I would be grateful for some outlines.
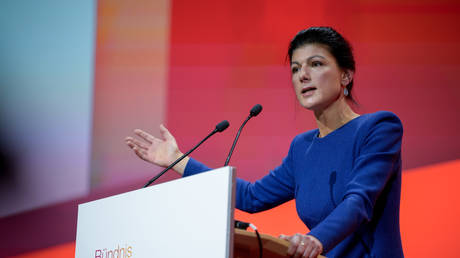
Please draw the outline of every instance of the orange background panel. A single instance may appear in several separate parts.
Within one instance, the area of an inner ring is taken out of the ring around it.
[[[297,215],[294,201],[290,201],[273,209],[263,212],[251,214],[239,210],[235,210],[235,219],[246,222],[250,222],[255,225],[260,233],[269,234],[274,236],[278,236],[281,234],[289,235],[297,233],[307,233],[309,230]]]
[[[400,218],[403,246],[406,257],[458,257],[460,252],[460,247],[457,240],[460,239],[460,224],[459,220],[460,214],[460,189],[459,185],[460,179],[460,160],[455,161],[414,169],[407,171],[403,174],[403,180]]]
[[[55,258],[68,257],[75,257],[75,242],[70,242],[72,243],[68,243],[48,248],[28,253],[16,256],[12,256],[11,258],[52,258],[57,257]]]

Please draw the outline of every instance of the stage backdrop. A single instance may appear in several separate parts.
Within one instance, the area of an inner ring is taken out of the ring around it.
[[[6,0],[0,2],[0,217],[16,214],[60,202],[71,200],[79,196],[88,194],[90,177],[89,173],[92,109],[94,45],[96,26],[96,3],[92,0],[77,1],[73,2],[52,0],[33,1],[21,0]]]
[[[232,124],[228,130],[213,137],[192,155],[212,167],[222,166],[237,130],[253,105],[259,102],[265,109],[246,126],[230,164],[237,167],[237,176],[254,181],[279,164],[287,152],[291,140],[297,134],[316,127],[312,114],[298,106],[292,89],[286,55],[289,40],[300,30],[312,26],[332,26],[348,38],[354,47],[356,60],[355,93],[359,105],[355,107],[359,114],[388,109],[397,114],[404,124],[403,157],[404,167],[401,212],[401,230],[406,257],[456,257],[460,251],[454,240],[460,238],[460,225],[456,218],[460,215],[458,205],[460,193],[456,183],[459,179],[460,159],[458,111],[460,90],[457,83],[460,72],[460,37],[457,31],[460,26],[460,2],[447,0],[307,1],[282,1],[202,0],[126,1],[100,0],[98,4],[91,159],[91,198],[100,197],[102,192],[113,194],[139,187],[160,169],[138,159],[122,142],[137,127],[158,135],[158,125],[163,122],[176,137],[182,151],[187,151],[206,135],[224,118]],[[262,232],[276,235],[308,231],[296,217],[292,201],[280,207],[254,216],[237,211],[236,218],[253,222]],[[71,233],[49,234],[41,247],[57,246],[23,256],[30,257],[51,256],[65,251],[71,256],[73,246]],[[76,218],[76,203],[69,203],[68,221]],[[158,182],[178,178],[172,172]],[[16,221],[23,221],[35,217],[25,215]],[[70,228],[76,227],[68,222],[58,225]]]
[[[423,254],[439,252],[448,256],[455,247],[451,240],[458,238],[459,232],[445,228],[460,228],[454,217],[460,215],[458,209],[452,208],[457,190],[448,183],[457,178],[458,163],[448,163],[460,157],[459,137],[460,125],[457,113],[460,107],[457,99],[460,94],[457,77],[460,72],[460,36],[454,32],[459,25],[460,5],[453,1],[326,1],[217,1],[205,0],[199,1],[173,0],[171,5],[165,117],[164,121],[176,138],[182,151],[190,149],[219,122],[225,118],[232,124],[227,131],[212,138],[192,155],[212,167],[222,166],[237,130],[253,105],[260,102],[264,107],[263,113],[249,122],[242,135],[230,164],[238,168],[237,176],[252,181],[258,179],[280,163],[287,152],[291,140],[297,134],[316,127],[312,114],[298,106],[292,90],[286,52],[290,40],[299,30],[312,26],[333,26],[353,43],[357,64],[355,83],[355,95],[359,104],[355,108],[360,113],[388,110],[397,114],[404,123],[403,159],[405,172],[401,213],[404,248],[408,257],[418,257],[419,252]],[[111,149],[120,148],[120,154],[101,157],[93,154],[93,162],[104,162],[114,168],[120,165],[123,169],[98,170],[93,167],[93,174],[102,173],[112,180],[131,180],[135,174],[154,173],[159,169],[148,164],[144,166],[125,146],[111,143]],[[158,136],[158,124],[150,122],[160,117],[157,110],[145,110],[145,95],[157,92],[159,84],[152,83],[146,91],[126,90],[132,103],[123,106],[126,117],[136,117],[139,121],[130,118],[122,119],[117,128],[136,128],[145,125],[144,129]],[[277,234],[287,230],[291,233],[307,230],[296,220],[292,203],[283,207],[292,217],[276,214],[277,219],[265,224],[267,232]],[[110,131],[115,125],[105,123],[106,116],[120,119],[118,112],[99,113],[95,110],[95,125]],[[108,88],[96,80],[95,89],[115,98],[117,93],[111,90],[126,85],[115,82]],[[433,221],[422,220],[429,209],[439,211]],[[427,233],[436,237],[436,243],[431,243],[423,238]],[[437,197],[426,203],[421,200],[428,196],[426,191]],[[96,140],[92,149],[110,145]],[[106,66],[96,64],[96,74]],[[448,220],[451,227],[436,222]],[[443,243],[453,248],[435,248]],[[251,216],[238,213],[243,218],[251,220]],[[173,173],[163,180],[174,178]],[[292,227],[288,221],[296,221]]]

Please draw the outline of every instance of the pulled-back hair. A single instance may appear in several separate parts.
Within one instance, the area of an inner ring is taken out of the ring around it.
[[[344,70],[350,70],[355,72],[355,62],[351,45],[349,43],[345,38],[331,27],[309,27],[311,28],[299,31],[289,44],[288,53],[289,61],[291,64],[293,52],[297,49],[308,44],[320,44],[326,47],[327,49],[334,57],[339,67]],[[349,93],[347,98],[356,103],[352,97],[353,79],[346,87]]]

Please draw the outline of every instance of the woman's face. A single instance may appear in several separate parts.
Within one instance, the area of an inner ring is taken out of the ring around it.
[[[297,98],[299,102],[304,108],[315,111],[323,110],[339,99],[343,94],[342,84],[344,80],[345,73],[339,67],[335,59],[324,45],[317,44],[308,44],[294,50],[291,61],[291,71],[292,81]]]

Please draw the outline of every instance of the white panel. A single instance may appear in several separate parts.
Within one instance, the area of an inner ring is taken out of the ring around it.
[[[116,256],[125,257],[178,257],[208,257],[213,258],[230,257],[233,247],[232,239],[233,227],[233,208],[234,168],[225,167],[219,169],[130,192],[79,205],[76,251],[76,257],[92,257],[105,258],[111,257],[110,251]]]

